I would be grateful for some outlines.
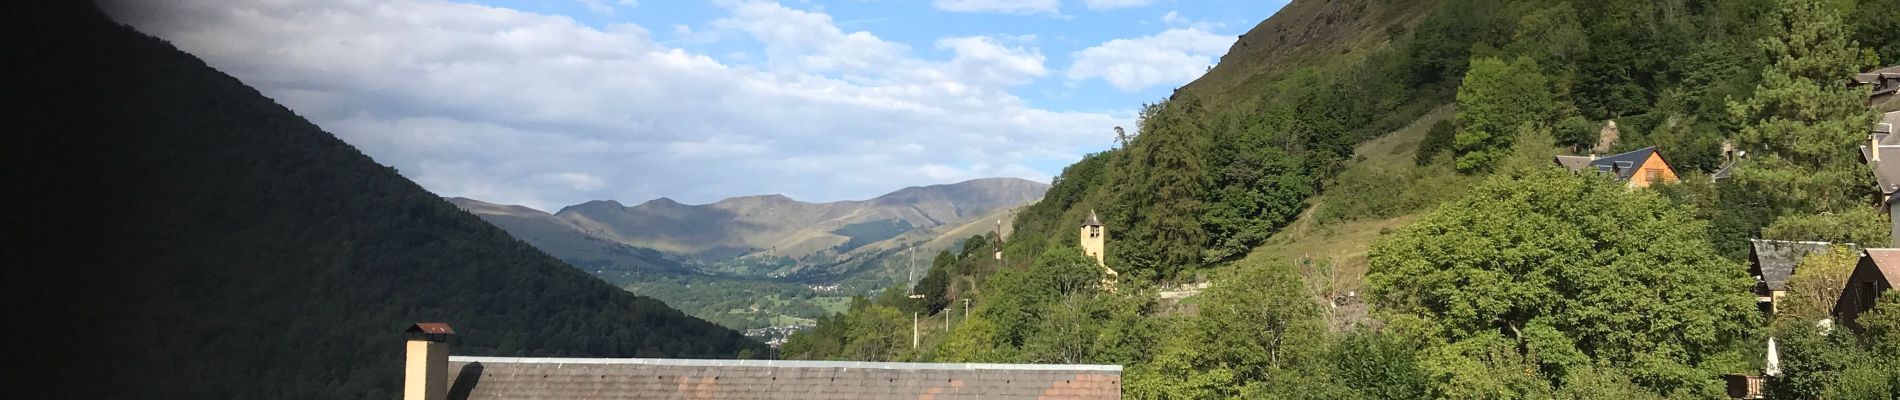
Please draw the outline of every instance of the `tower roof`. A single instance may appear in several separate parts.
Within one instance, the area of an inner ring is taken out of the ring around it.
[[[1103,226],[1096,214],[1094,210],[1090,210],[1088,217],[1083,221],[1082,226],[1086,227],[1097,226]]]

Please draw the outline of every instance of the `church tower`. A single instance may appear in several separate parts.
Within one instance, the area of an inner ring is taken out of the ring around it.
[[[1086,256],[1094,258],[1100,265],[1105,266],[1105,260],[1104,256],[1106,233],[1105,227],[1101,223],[1094,210],[1091,210],[1087,218],[1083,222],[1079,234],[1079,242]]]
[[[1118,275],[1116,271],[1106,266],[1105,261],[1105,246],[1107,231],[1097,216],[1094,210],[1091,210],[1088,217],[1084,220],[1079,231],[1079,242],[1085,256],[1094,258],[1104,271],[1102,287],[1113,293]]]

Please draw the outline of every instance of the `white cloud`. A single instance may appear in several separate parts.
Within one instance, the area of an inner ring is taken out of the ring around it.
[[[1091,10],[1107,10],[1140,7],[1147,6],[1153,4],[1156,0],[1082,0],[1086,7]]]
[[[1072,56],[1074,63],[1065,73],[1072,82],[1100,78],[1121,90],[1132,92],[1163,84],[1175,85],[1184,84],[1204,74],[1235,41],[1236,37],[1214,34],[1198,28],[1175,28],[1150,36],[1128,39],[1116,39],[1076,52]]]
[[[936,0],[932,3],[934,8],[945,11],[958,12],[1024,14],[1047,14],[1054,15],[1060,13],[1060,0]]]
[[[807,200],[867,198],[896,188],[986,176],[1014,176],[1047,181],[1054,169],[1106,144],[1108,127],[1129,125],[1133,116],[1047,110],[1030,106],[1008,90],[1051,74],[1032,38],[993,36],[944,38],[933,44],[951,56],[932,60],[868,32],[841,30],[828,15],[771,3],[723,2],[728,14],[705,29],[750,38],[762,44],[763,63],[738,66],[654,41],[645,28],[630,24],[593,29],[567,18],[436,0],[339,0],[320,2],[201,0],[168,1],[108,0],[102,6],[118,19],[167,40],[253,86],[435,193],[550,209],[595,198],[637,202],[663,196],[699,202],[743,194],[782,193]]]
[[[597,14],[613,14],[615,10],[613,5],[611,5],[602,0],[575,0],[578,2],[590,11]]]
[[[1046,76],[1045,57],[1037,50],[1006,46],[1000,43],[1009,40],[980,36],[939,39],[936,47],[953,50],[955,56],[950,65],[950,70],[960,81],[1006,85],[1017,85],[1029,82],[1033,78]]]
[[[1206,30],[1223,28],[1227,25],[1225,23],[1196,20],[1181,15],[1178,11],[1171,10],[1161,17],[1161,21],[1164,25],[1171,26],[1183,26],[1195,29]]]

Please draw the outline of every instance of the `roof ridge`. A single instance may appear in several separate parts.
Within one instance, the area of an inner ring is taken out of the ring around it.
[[[1105,371],[1122,372],[1122,365],[1067,364],[1006,364],[984,363],[915,363],[893,362],[826,361],[686,359],[642,358],[557,358],[515,357],[452,356],[449,361],[482,363],[565,364],[652,365],[681,366],[732,367],[737,366],[783,368],[841,368],[935,370],[1029,370],[1052,371]]]

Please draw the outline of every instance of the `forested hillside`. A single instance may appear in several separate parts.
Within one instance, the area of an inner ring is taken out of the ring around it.
[[[453,323],[455,355],[627,357],[644,356],[731,358],[765,354],[765,347],[738,334],[613,287],[556,260],[444,201],[236,80],[159,40],[119,25],[83,2],[30,2],[10,5],[0,18],[0,125],[1,197],[8,201],[0,215],[0,257],[6,258],[4,298],[15,349],[9,358],[23,362],[11,391],[74,398],[393,398],[401,381],[402,328],[421,320]]]
[[[1769,378],[1779,398],[1884,398],[1900,392],[1894,345],[1900,295],[1889,294],[1867,331],[1818,334],[1812,322],[1826,315],[1785,312],[1765,318],[1755,307],[1745,260],[1748,238],[1887,243],[1870,199],[1874,188],[1853,144],[1865,139],[1873,114],[1862,105],[1867,91],[1847,84],[1853,73],[1896,61],[1889,29],[1894,1],[1745,0],[1699,2],[1454,0],[1439,2],[1296,1],[1242,38],[1210,74],[1143,110],[1137,135],[1065,168],[1043,200],[1019,215],[999,261],[978,248],[940,256],[910,302],[902,288],[863,302],[785,345],[784,355],[796,358],[1108,363],[1128,365],[1127,396],[1136,398],[1722,398],[1722,374],[1761,374],[1768,337],[1781,339],[1784,375]],[[1611,179],[1560,172],[1550,156],[1652,147],[1661,149],[1683,182],[1633,190]],[[1076,226],[1093,209],[1108,227],[1108,265],[1121,273],[1115,291],[1094,284],[1103,273],[1077,249]],[[901,345],[907,310],[930,315],[922,348]],[[1206,292],[1162,298],[1156,291],[1210,277]],[[1732,178],[1712,182],[1709,174],[1729,161],[1724,142],[1748,155],[1735,160]],[[1612,122],[1615,142],[1597,143]]]

